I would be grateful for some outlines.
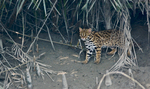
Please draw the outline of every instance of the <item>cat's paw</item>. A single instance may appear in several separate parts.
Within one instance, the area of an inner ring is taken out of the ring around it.
[[[100,62],[100,60],[95,60],[94,62],[95,64],[99,64]]]
[[[83,63],[81,64],[87,64],[89,62],[86,60],[81,62]]]

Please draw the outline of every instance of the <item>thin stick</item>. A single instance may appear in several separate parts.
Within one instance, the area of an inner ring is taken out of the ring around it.
[[[37,43],[36,45],[36,50],[37,54],[39,52],[39,48]]]
[[[75,45],[66,44],[61,42],[53,41],[53,43],[59,44],[67,46],[74,47],[79,49],[83,49]],[[38,37],[37,39],[40,40],[50,42],[49,40],[41,38]],[[15,33],[17,32],[10,30],[7,29],[7,30],[12,32]],[[29,37],[31,37],[31,36],[24,34],[24,35],[24,36]],[[23,35],[23,34],[19,33],[16,34],[22,35]],[[36,37],[32,37],[34,38],[36,38]],[[59,31],[59,30],[58,29],[58,31]],[[64,40],[65,40],[65,39],[64,38]],[[16,42],[16,44],[17,44],[17,43]],[[19,45],[19,44],[18,43],[18,45]]]
[[[59,15],[62,15],[60,13],[54,5],[54,8]],[[49,0],[51,4],[54,4],[50,1],[52,0]]]
[[[149,9],[148,0],[145,0],[145,1],[146,6],[145,4],[146,8],[147,19],[148,31],[148,47],[149,49],[150,37],[150,29],[149,16]]]
[[[56,29],[57,30],[64,41],[67,42],[61,32],[59,31],[58,26],[57,26],[53,23],[52,23],[54,27],[55,25]],[[57,16],[57,21],[56,22],[58,21],[58,17]],[[56,23],[56,24],[57,24],[58,23]]]
[[[9,37],[13,43],[16,43],[9,34],[5,27],[0,20],[0,24],[6,33]]]
[[[116,71],[112,72],[110,72],[106,74],[104,74],[100,81],[98,86],[97,89],[100,89],[100,87],[102,83],[102,82],[106,76],[113,74],[120,74],[130,79],[136,83],[143,89],[145,89],[145,87],[141,85],[138,81],[133,78],[122,72]]]
[[[50,12],[48,13],[47,17],[44,22],[42,26],[38,32],[37,35],[34,40],[31,44],[26,53],[28,53],[30,50],[36,39],[38,39],[38,37],[45,24],[51,13],[54,7],[57,2],[57,0],[56,0],[52,7]]]
[[[12,67],[3,54],[1,54],[3,58],[11,68],[12,68]],[[14,69],[14,71],[15,71],[15,70]]]
[[[26,54],[26,57],[31,60],[28,61],[24,63],[20,64],[19,65],[12,68],[7,69],[9,70],[1,71],[0,74],[8,71],[13,70],[22,66],[30,62],[32,62],[34,61],[30,59],[33,59],[33,58],[28,57],[30,56]],[[36,57],[35,60],[36,60],[40,57]],[[43,54],[44,53],[40,54],[43,55]],[[8,54],[8,53],[7,52],[7,54]]]
[[[45,72],[52,81],[54,82],[54,80],[45,70]]]
[[[25,29],[24,20],[23,11],[22,14],[22,19],[23,31],[22,41],[21,50],[23,48],[24,40],[24,33]]]
[[[64,6],[65,5],[62,5],[62,9],[63,7],[62,12],[65,24],[66,30],[68,37],[69,39],[69,36],[68,25],[66,17],[68,16],[65,15]],[[66,43],[66,42],[65,41],[65,43]]]
[[[3,54],[3,52],[4,52],[2,39],[0,39],[0,48]]]
[[[33,28],[31,31],[31,40],[32,42],[34,38],[33,37]],[[35,49],[34,51],[35,45],[36,44],[33,44],[32,49],[33,55],[34,53]]]
[[[54,52],[55,50],[55,48],[50,34],[48,26],[46,24],[47,32],[48,30],[49,39],[53,48]]]

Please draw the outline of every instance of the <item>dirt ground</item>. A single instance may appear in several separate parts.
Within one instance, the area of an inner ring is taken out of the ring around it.
[[[47,64],[53,66],[49,69],[56,71],[63,71],[67,73],[66,76],[69,89],[97,89],[95,88],[94,88],[97,76],[99,81],[100,80],[107,70],[113,66],[118,59],[119,57],[117,53],[112,59],[108,60],[111,56],[106,55],[105,51],[102,52],[102,54],[101,63],[97,65],[98,64],[94,64],[94,62],[93,58],[91,58],[88,64],[82,64],[74,62],[75,60],[80,61],[84,60],[85,56],[85,53],[82,53],[80,59],[78,59],[78,55],[80,51],[80,49],[74,48],[59,44],[54,44],[56,50],[55,51],[53,50],[50,42],[47,42],[39,40],[38,42],[39,46],[39,52],[34,55],[38,55],[44,52],[46,52],[47,53],[38,60],[42,63]],[[147,40],[148,36],[147,25],[146,25],[138,23],[132,25],[132,36],[137,42],[143,50],[144,52],[143,54],[137,47],[135,48],[137,56],[138,62],[138,67],[133,68],[133,75],[135,79],[136,80],[142,84],[146,89],[150,89],[150,58],[150,52],[148,49],[148,42]],[[34,72],[32,74],[33,89],[62,89],[62,75],[50,74],[52,78],[52,79],[47,76],[48,75],[44,74],[44,80],[40,77],[36,76]],[[103,82],[101,88],[99,89],[141,89],[136,83],[134,87],[129,83],[133,82],[129,79],[121,75],[116,75],[116,74],[110,76],[112,80],[112,85],[108,87],[105,86],[105,82]],[[61,42],[62,40],[58,34],[55,34],[51,33],[52,37],[53,40],[56,41]],[[48,39],[48,34],[44,33],[43,33],[39,35],[41,38]],[[76,44],[78,38],[78,36],[74,40]],[[127,72],[124,73],[128,74]]]

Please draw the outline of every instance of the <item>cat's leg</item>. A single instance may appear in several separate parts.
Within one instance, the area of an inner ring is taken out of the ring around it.
[[[93,51],[89,49],[86,51],[86,59],[83,61],[82,62],[83,64],[87,64],[91,56]]]
[[[117,48],[111,48],[111,51],[106,54],[111,55],[112,55],[116,53],[117,52]]]
[[[94,63],[99,64],[101,56],[101,48],[97,48],[95,49],[96,51],[96,59]]]

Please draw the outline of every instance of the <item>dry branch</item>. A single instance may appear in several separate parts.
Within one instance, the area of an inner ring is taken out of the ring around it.
[[[52,46],[53,48],[54,51],[55,49],[55,48],[50,34],[48,26],[46,25],[48,33],[49,38]]]
[[[145,87],[141,85],[138,81],[133,78],[122,72],[116,71],[112,71],[114,72],[110,72],[106,74],[104,74],[100,81],[98,86],[97,89],[100,89],[102,83],[105,77],[109,75],[116,74],[120,74],[130,79],[136,83],[143,89],[145,89]]]
[[[52,41],[53,43],[59,44],[72,47],[80,49],[83,47],[78,47],[78,44],[77,46],[75,45],[68,44],[60,42],[54,41]],[[41,41],[51,42],[50,40],[45,39],[41,38],[38,37],[37,40],[43,40]],[[24,35],[22,34],[18,32],[16,33],[16,31],[8,30],[7,28],[7,32],[8,31],[21,35]],[[32,38],[31,37],[31,36],[24,34],[25,35],[24,36]],[[37,37],[32,37],[35,38]]]
[[[30,50],[35,41],[37,40],[39,35],[45,24],[47,20],[51,14],[52,11],[57,2],[57,0],[56,0],[52,7],[45,20],[43,23],[43,24],[37,34],[37,35],[34,40],[31,44],[26,53],[28,53]]]

